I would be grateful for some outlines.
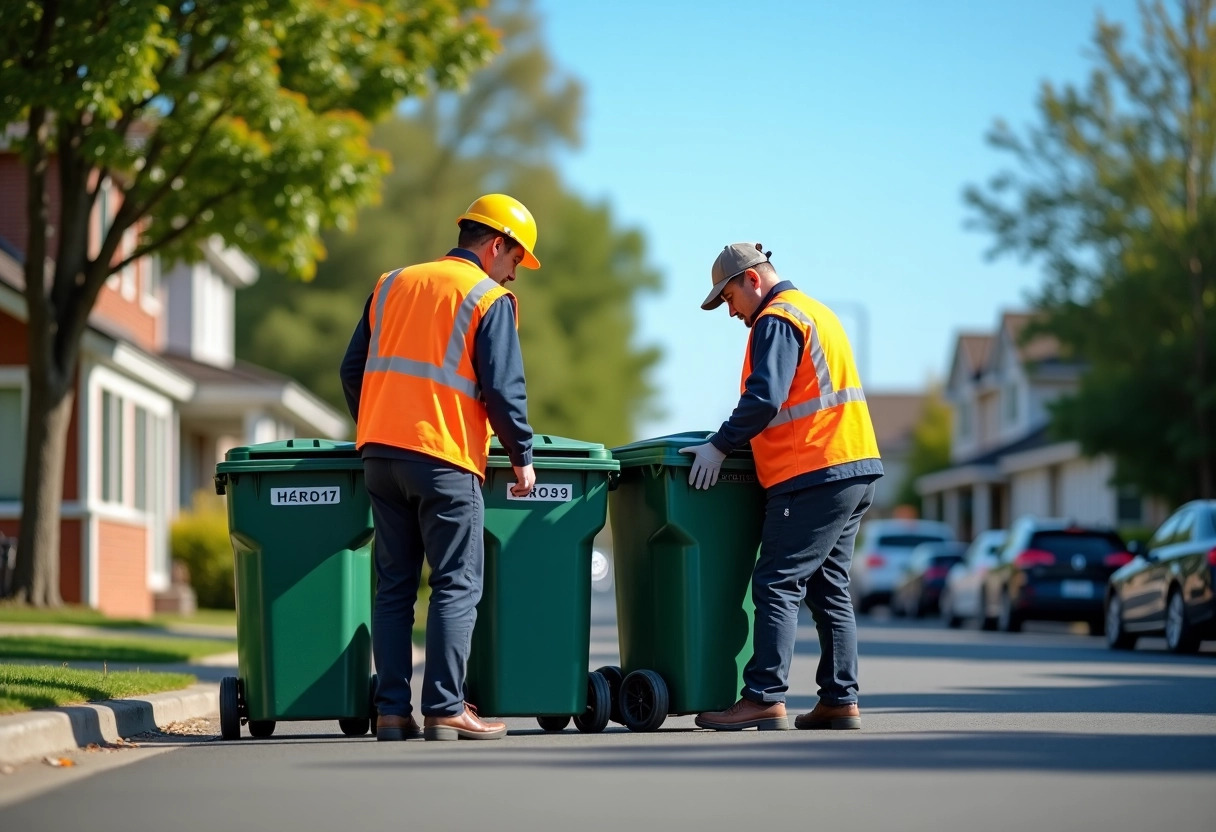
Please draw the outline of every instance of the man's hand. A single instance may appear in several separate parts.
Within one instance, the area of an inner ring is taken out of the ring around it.
[[[511,487],[511,494],[516,497],[525,497],[529,496],[535,486],[536,478],[534,468],[532,464],[524,466],[513,466],[516,479],[516,484]]]
[[[707,490],[717,482],[721,467],[726,455],[711,443],[681,448],[680,453],[690,454],[694,456],[688,483],[698,489]]]

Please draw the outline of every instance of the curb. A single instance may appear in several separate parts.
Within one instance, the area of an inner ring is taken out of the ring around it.
[[[218,714],[218,684],[197,684],[183,690],[27,712],[0,717],[0,765],[15,765],[43,757],[68,752],[92,743],[109,744],[134,735],[156,730],[171,723]]]
[[[218,715],[218,684],[201,683],[182,690],[0,716],[0,765],[16,765],[40,758],[68,752],[92,743],[109,744],[134,735],[156,730],[174,722]],[[415,678],[420,678],[426,651],[418,645],[411,645]],[[195,662],[199,664],[235,664],[235,654],[226,654]]]

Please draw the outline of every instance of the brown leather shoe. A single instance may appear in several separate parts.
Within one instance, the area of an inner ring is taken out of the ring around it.
[[[378,715],[376,722],[376,737],[378,741],[398,741],[422,738],[423,732],[412,716],[406,717],[395,715]]]
[[[795,728],[803,730],[852,730],[861,728],[859,706],[855,703],[833,706],[819,702],[811,712],[797,717],[795,721]]]
[[[466,703],[463,712],[454,716],[425,716],[424,721],[424,736],[427,741],[440,741],[464,739],[475,740],[486,740],[499,739],[507,733],[507,726],[503,723],[484,720],[478,716],[474,707]]]
[[[788,730],[788,722],[784,703],[756,703],[742,697],[735,704],[723,711],[702,713],[697,716],[695,722],[698,727],[724,731],[734,731],[755,728],[761,731]]]

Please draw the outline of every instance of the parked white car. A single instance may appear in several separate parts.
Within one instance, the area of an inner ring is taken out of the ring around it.
[[[981,602],[981,593],[984,575],[998,563],[1000,551],[1008,539],[1007,530],[989,530],[979,534],[970,545],[961,562],[953,566],[948,574],[939,604],[941,617],[950,628],[960,627],[965,620],[982,617]]]
[[[893,591],[901,579],[911,559],[913,549],[923,543],[955,540],[953,529],[943,522],[912,519],[879,519],[862,524],[852,561],[851,574],[851,590],[856,610],[864,614],[877,604],[889,604]]]

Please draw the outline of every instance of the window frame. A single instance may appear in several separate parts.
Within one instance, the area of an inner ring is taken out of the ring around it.
[[[28,369],[17,366],[0,366],[0,389],[17,391],[20,417],[20,430],[17,443],[20,460],[16,495],[0,495],[0,503],[9,502],[21,502],[23,498],[23,479],[25,448],[25,438],[28,424],[29,394]]]

